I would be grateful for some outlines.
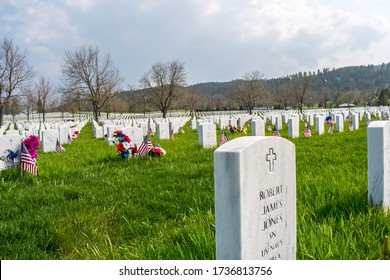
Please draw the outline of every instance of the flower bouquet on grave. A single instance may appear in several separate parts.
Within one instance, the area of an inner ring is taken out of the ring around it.
[[[163,155],[166,155],[166,151],[157,143],[156,146],[151,149],[148,154],[149,154],[150,157],[159,157]]]
[[[37,150],[40,146],[40,143],[38,137],[34,135],[31,135],[22,142],[20,155],[21,155],[20,159],[21,165],[21,172],[25,171],[31,173],[36,176],[38,176],[38,169],[36,163],[36,161],[38,157]]]
[[[38,157],[37,150],[40,146],[40,143],[38,137],[34,135],[31,135],[23,141],[23,143],[25,146],[28,152],[31,156],[31,157],[35,162]]]
[[[118,130],[114,131],[114,137],[113,142],[116,146],[118,152],[121,158],[127,158],[130,156],[132,147],[131,140],[127,135],[123,134],[121,130]]]

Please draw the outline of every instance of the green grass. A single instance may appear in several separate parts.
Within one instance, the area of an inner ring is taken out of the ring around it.
[[[40,176],[37,178],[31,175],[21,176],[17,169],[0,172],[0,259],[165,259],[187,259],[206,260],[215,259],[213,156],[214,149],[203,149],[199,147],[196,131],[186,130],[186,134],[177,134],[174,141],[164,140],[158,141],[167,152],[166,156],[149,160],[135,159],[122,160],[117,154],[114,146],[108,146],[106,142],[92,137],[92,126],[88,123],[71,145],[65,145],[66,153],[39,153],[38,163]],[[390,218],[378,208],[367,207],[367,129],[363,123],[358,131],[320,135],[315,135],[311,138],[290,139],[296,146],[297,168],[297,236],[298,240],[297,259],[380,259],[383,239],[390,231]],[[229,139],[242,136],[242,134],[228,135]],[[286,128],[280,132],[285,138],[287,134]],[[158,140],[152,137],[153,144]]]

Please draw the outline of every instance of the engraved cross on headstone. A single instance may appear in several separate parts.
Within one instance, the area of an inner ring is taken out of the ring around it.
[[[271,148],[270,147],[269,152],[266,156],[266,161],[270,162],[269,163],[269,171],[272,172],[274,171],[274,167],[275,163],[274,161],[277,159],[276,154],[275,152],[274,154],[274,150],[275,149]]]
[[[11,137],[9,141],[10,142],[9,146],[10,150],[12,148],[13,140]]]

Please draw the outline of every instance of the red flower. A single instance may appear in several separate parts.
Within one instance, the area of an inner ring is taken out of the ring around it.
[[[131,151],[132,155],[136,154],[137,152],[137,147],[135,144],[134,147],[131,147]]]
[[[78,135],[79,133],[79,131],[74,131],[74,134]]]
[[[163,152],[162,151],[160,148],[153,148],[153,152],[159,155],[162,155]]]
[[[122,143],[119,143],[117,146],[117,150],[121,152],[125,151],[126,149]]]
[[[124,138],[126,142],[130,143],[131,141],[131,139],[126,135]]]
[[[122,134],[122,130],[116,130],[115,129],[114,134],[118,135]]]

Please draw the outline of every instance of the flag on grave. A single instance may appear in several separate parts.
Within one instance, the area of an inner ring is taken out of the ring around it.
[[[68,134],[67,144],[71,145],[72,143],[72,139],[70,135]]]
[[[19,154],[19,150],[16,150],[15,152],[11,150],[8,150],[8,155],[6,157],[6,161],[4,163],[6,168],[13,166],[12,167],[16,166],[17,162],[18,162]],[[1,170],[2,170],[1,166],[0,169]]]
[[[328,133],[332,134],[334,129],[333,124],[334,123],[332,123],[329,128],[328,131]]]
[[[138,154],[141,156],[147,156],[149,152],[153,147],[153,145],[150,139],[149,135],[146,135],[146,136],[138,149]]]
[[[229,141],[226,135],[224,130],[222,130],[222,134],[220,138],[219,143],[220,146]]]
[[[38,172],[37,167],[35,162],[28,151],[24,143],[22,143],[21,148],[21,170],[29,172],[37,176],[38,174]]]
[[[65,152],[65,148],[61,145],[60,144],[58,140],[57,138],[57,140],[55,150],[57,152]]]
[[[304,137],[311,137],[312,135],[311,131],[309,126],[307,126],[304,131]]]
[[[6,157],[6,160],[11,162],[15,163],[19,154],[19,150],[16,150],[15,152],[11,150],[8,150],[8,153]]]
[[[174,139],[174,133],[172,129],[170,132],[170,133],[169,137],[172,142]]]
[[[278,130],[274,129],[273,134],[273,136],[277,136],[280,137],[281,136]]]

